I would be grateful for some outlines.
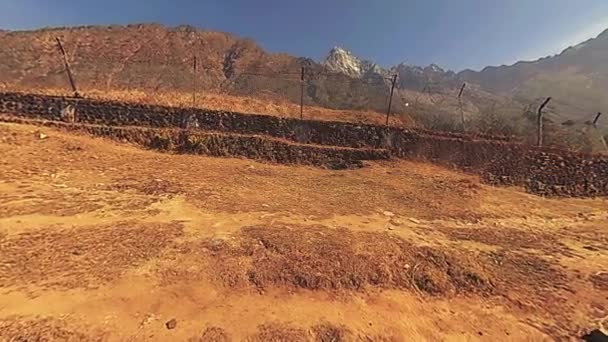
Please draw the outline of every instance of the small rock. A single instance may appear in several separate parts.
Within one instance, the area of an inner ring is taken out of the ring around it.
[[[38,135],[39,139],[44,139],[48,138],[48,135],[47,135],[43,133],[39,133]]]
[[[392,218],[390,221],[391,224],[395,226],[400,226],[403,224],[403,220],[402,222],[401,220],[396,218]]]
[[[420,224],[420,221],[414,218],[409,218],[409,222],[410,220],[411,222],[416,224]]]
[[[262,204],[261,206],[265,208],[268,208],[271,207],[267,204]]]
[[[395,214],[389,211],[384,211],[383,214],[384,216],[391,217],[395,216]]]
[[[177,323],[176,319],[172,319],[165,323],[166,328],[170,330],[176,328]]]
[[[154,314],[148,314],[145,319],[140,323],[140,328],[142,328],[154,321],[158,319]]]
[[[387,229],[392,231],[393,229],[394,231],[394,227],[389,225],[387,228]]]

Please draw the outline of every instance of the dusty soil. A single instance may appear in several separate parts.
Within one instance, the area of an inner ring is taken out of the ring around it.
[[[399,161],[368,163],[363,169],[338,171],[257,163],[252,160],[164,154],[106,140],[26,125],[0,124],[0,340],[126,341],[267,341],[546,340],[568,338],[601,326],[608,316],[608,201],[604,199],[545,199],[530,195],[517,188],[495,188],[481,184],[476,177],[428,164]]]

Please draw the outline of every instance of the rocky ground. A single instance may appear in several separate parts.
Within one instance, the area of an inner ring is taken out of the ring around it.
[[[515,188],[496,188],[481,184],[478,178],[428,164],[400,161],[365,162],[365,168],[340,171],[259,163],[250,160],[156,153],[107,140],[26,125],[0,123],[0,340],[189,341],[267,341],[546,340],[572,337],[602,326],[608,315],[608,201],[604,199],[544,199]]]

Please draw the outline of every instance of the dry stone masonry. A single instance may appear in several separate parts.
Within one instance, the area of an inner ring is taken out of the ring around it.
[[[167,149],[183,153],[199,153],[222,156],[240,156],[283,163],[292,163],[337,168],[352,168],[363,160],[387,159],[389,155],[399,158],[430,161],[479,174],[487,182],[498,185],[523,185],[529,192],[546,196],[565,196],[584,197],[608,195],[608,157],[547,148],[537,148],[512,141],[508,138],[483,135],[473,135],[340,122],[301,120],[262,115],[254,115],[229,112],[139,104],[16,93],[0,93],[0,111],[28,119],[66,122],[65,108],[69,106],[75,108],[73,129],[85,130],[89,133],[132,141],[152,148]]]

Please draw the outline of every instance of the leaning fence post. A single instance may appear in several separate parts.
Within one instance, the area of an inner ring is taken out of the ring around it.
[[[305,69],[303,65],[301,68],[301,76],[300,83],[301,81],[300,102],[300,118],[302,121],[303,117],[303,109],[304,91],[304,79]]]
[[[548,104],[552,97],[548,97],[541,105],[538,109],[537,114],[537,147],[541,147],[543,143],[543,126],[542,115],[543,115],[542,111],[547,104]]]
[[[62,53],[64,64],[69,81],[73,92],[75,97],[79,97],[79,93],[77,91],[76,85],[73,76],[71,72],[70,66],[68,61],[66,52],[59,37],[56,37],[56,41],[57,41],[60,52]]]
[[[604,136],[601,132],[598,132],[597,123],[599,119],[602,114],[601,112],[598,112],[596,115],[595,119],[593,120],[592,125],[595,131],[599,133],[599,138],[602,145],[607,152],[608,150],[608,145]]]
[[[196,107],[196,99],[197,83],[196,85],[197,77],[197,73],[196,75],[197,67],[197,58],[195,54],[193,57],[193,86],[192,95],[193,107]]]
[[[387,112],[386,123],[387,127],[389,124],[389,119],[391,111],[392,102],[394,90],[396,84],[397,78],[397,74],[396,74],[391,77],[391,88],[388,106]]]
[[[462,130],[464,133],[466,129],[465,125],[464,114],[461,97],[466,86],[466,82],[465,84],[464,82],[460,89],[458,96],[458,103],[461,119],[461,124]]]
[[[592,127],[597,127],[597,123],[599,119],[602,114],[601,112],[598,112],[594,120],[593,121],[592,125],[594,126]]]

